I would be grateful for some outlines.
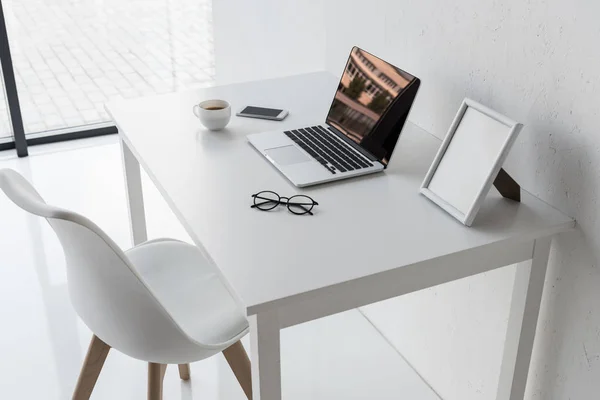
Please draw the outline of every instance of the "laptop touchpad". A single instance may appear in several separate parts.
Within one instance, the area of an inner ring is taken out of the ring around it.
[[[278,147],[276,148],[266,149],[265,152],[274,162],[280,165],[288,165],[306,162],[311,160],[308,156],[295,146],[293,145],[288,145],[286,146]]]

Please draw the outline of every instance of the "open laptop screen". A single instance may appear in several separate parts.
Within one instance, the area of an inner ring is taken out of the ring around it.
[[[418,79],[381,59],[355,46],[351,52],[327,117],[327,122],[353,141],[369,152],[386,165],[396,144],[405,119],[414,99],[415,92],[406,90],[412,83]],[[384,117],[388,119],[401,120],[400,124],[380,124]],[[403,106],[399,104],[400,97],[405,97]],[[393,107],[393,115],[385,115]]]

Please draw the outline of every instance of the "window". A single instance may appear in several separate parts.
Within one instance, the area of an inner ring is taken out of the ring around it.
[[[359,58],[364,65],[372,71],[373,71],[376,69],[374,65],[361,53],[359,52],[358,54]]]
[[[356,68],[352,62],[351,61],[348,65],[347,70],[349,74],[349,75],[352,79],[356,73],[357,69]]]
[[[114,98],[129,98],[178,91],[191,85],[212,83],[214,75],[214,57],[212,33],[212,0],[126,1],[85,0],[81,1],[47,0],[42,1],[1,0],[12,51],[12,59],[25,133],[37,137],[57,135],[75,130],[80,131],[114,125],[104,108],[104,103]],[[6,112],[0,109],[0,136],[5,138],[9,121]]]
[[[383,82],[384,82],[387,84],[393,89],[397,87],[397,85],[393,80],[383,73],[380,73],[379,76]]]
[[[381,92],[380,88],[376,85],[372,83],[369,83],[366,88],[366,91],[369,95],[373,97],[380,93]]]

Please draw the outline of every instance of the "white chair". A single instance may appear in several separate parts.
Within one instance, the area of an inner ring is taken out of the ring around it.
[[[4,169],[0,171],[0,187],[13,202],[28,212],[46,218],[60,240],[66,258],[68,287],[72,303],[77,313],[94,334],[73,395],[76,400],[89,398],[111,347],[137,359],[148,362],[148,400],[162,399],[162,384],[167,364],[178,364],[181,380],[189,379],[189,363],[202,360],[222,351],[247,397],[252,398],[250,362],[240,340],[248,332],[248,323],[244,314],[220,279],[214,268],[194,246],[176,240],[164,239],[148,241],[124,252],[92,221],[76,213],[48,205],[26,179],[13,170]]]

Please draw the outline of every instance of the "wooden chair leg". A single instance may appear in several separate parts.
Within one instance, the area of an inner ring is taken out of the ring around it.
[[[162,393],[163,383],[164,371],[166,371],[166,365],[153,363],[148,363],[148,400],[162,400]]]
[[[190,368],[189,364],[180,364],[178,365],[180,378],[185,381],[189,380],[190,378]]]
[[[73,400],[88,400],[90,397],[98,378],[110,349],[110,346],[105,343],[95,335],[93,335],[74,391],[73,396]]]
[[[161,382],[164,382],[164,377],[166,373],[167,368],[167,364],[161,364]]]
[[[252,400],[251,364],[248,356],[240,340],[228,348],[223,351],[223,353],[229,365],[243,390],[249,400]]]

